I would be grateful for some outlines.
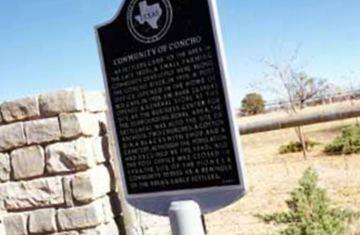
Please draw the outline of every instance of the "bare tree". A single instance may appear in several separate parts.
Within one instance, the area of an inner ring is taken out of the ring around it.
[[[267,73],[265,74],[268,81],[266,83],[266,89],[276,95],[284,105],[283,108],[290,113],[295,114],[305,108],[307,103],[312,100],[319,99],[330,87],[326,80],[309,76],[305,73],[303,68],[297,68],[295,65],[298,53],[297,49],[292,57],[281,62],[277,62],[266,60],[263,61],[267,68]],[[300,126],[295,128],[299,141],[302,145],[303,155],[306,160],[307,156],[307,142],[302,127]]]
[[[350,75],[346,75],[342,78],[348,81],[348,85],[346,88],[346,89],[350,94],[349,96],[348,94],[347,100],[350,102],[351,106],[357,105],[356,104],[356,100],[359,94],[358,93],[360,89],[358,88],[360,87],[358,82],[356,78],[356,73],[353,71],[352,71],[348,74]],[[357,117],[355,119],[357,127],[358,126],[360,126],[359,118]]]

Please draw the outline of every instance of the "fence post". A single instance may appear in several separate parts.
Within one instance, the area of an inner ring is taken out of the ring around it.
[[[205,235],[203,223],[201,216],[201,211],[199,205],[194,201],[178,201],[176,202],[172,202],[169,211],[169,216],[171,224],[172,234],[175,235]]]

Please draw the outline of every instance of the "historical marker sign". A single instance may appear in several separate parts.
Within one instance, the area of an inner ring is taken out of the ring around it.
[[[111,106],[115,136],[118,142],[118,152],[121,162],[121,168],[127,199],[135,206],[146,211],[165,215],[172,201],[190,199],[198,202],[204,212],[212,211],[229,204],[243,195],[245,191],[237,133],[230,107],[226,81],[226,70],[222,50],[215,1],[211,0],[126,0],[118,14],[111,22],[96,28],[109,102]]]

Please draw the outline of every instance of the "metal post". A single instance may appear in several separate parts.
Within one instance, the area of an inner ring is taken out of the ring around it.
[[[204,229],[203,222],[201,218],[201,211],[199,205],[194,201],[178,201],[176,202],[172,202],[169,211],[169,216],[171,224],[172,234],[175,235],[205,235]]]

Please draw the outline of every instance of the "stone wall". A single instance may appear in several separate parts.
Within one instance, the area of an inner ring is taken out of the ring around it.
[[[107,131],[106,102],[103,94],[99,92],[92,92],[86,93],[79,89],[72,89],[24,98],[14,101],[2,103],[0,109],[0,234],[13,235],[43,234],[70,235],[114,235],[119,234],[118,224],[120,212],[120,205],[116,191],[113,163],[109,149],[109,140]]]

